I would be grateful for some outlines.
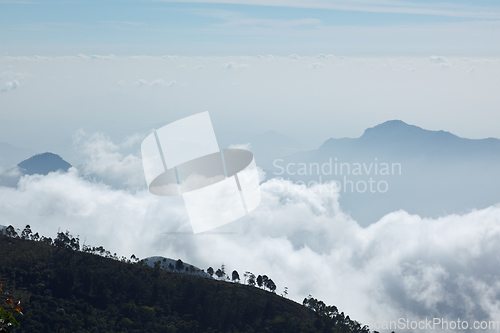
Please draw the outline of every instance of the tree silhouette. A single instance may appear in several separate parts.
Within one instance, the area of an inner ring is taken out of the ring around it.
[[[268,279],[267,275],[263,275],[262,278],[262,284],[264,288],[264,289],[268,287],[268,283],[269,277]]]
[[[263,279],[261,275],[258,275],[256,282],[257,282],[258,287],[262,287],[263,283]]]
[[[69,231],[64,232],[66,233],[60,232],[58,232],[57,235],[56,239],[54,241],[54,245],[59,248],[66,249],[70,249],[76,251],[80,251],[79,238],[74,238],[69,232]]]
[[[14,238],[18,238],[19,237],[16,231],[12,225],[9,225],[5,230],[5,232],[6,236]]]
[[[213,277],[214,271],[212,267],[209,267],[207,270],[207,273],[211,276],[209,277]]]
[[[227,275],[225,270],[225,266],[222,262],[221,268],[222,276],[225,281]]]
[[[21,239],[27,240],[31,240],[32,235],[32,231],[30,225],[26,225],[25,229],[22,231],[21,235]]]
[[[255,280],[255,275],[252,273],[251,272],[248,276],[248,285],[253,286],[255,286],[256,281]]]
[[[215,274],[219,279],[219,280],[223,278],[224,274],[222,270],[220,269],[218,269],[215,273]]]
[[[235,269],[232,273],[232,281],[235,282],[236,282],[237,279],[239,282],[240,278],[238,273]]]
[[[274,293],[276,289],[277,288],[275,284],[272,280],[273,279],[268,279],[266,282],[266,286],[270,291]]]
[[[181,272],[184,268],[184,264],[181,259],[176,260],[175,269],[179,272]]]

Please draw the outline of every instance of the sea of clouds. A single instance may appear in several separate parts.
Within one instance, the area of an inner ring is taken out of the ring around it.
[[[426,219],[400,211],[392,212],[366,228],[361,227],[339,207],[339,194],[320,187],[308,188],[277,179],[265,181],[261,184],[262,198],[260,206],[248,216],[207,234],[192,235],[187,212],[180,197],[156,197],[147,191],[139,152],[126,153],[143,138],[135,135],[122,143],[114,143],[103,134],[87,134],[81,131],[74,135],[74,146],[84,162],[67,173],[52,173],[46,176],[35,175],[22,177],[17,188],[0,187],[0,223],[22,229],[27,224],[43,235],[54,237],[58,230],[68,230],[88,245],[103,245],[108,251],[129,257],[132,253],[142,258],[157,255],[182,260],[201,268],[218,267],[223,263],[229,271],[236,269],[242,278],[245,271],[268,275],[277,284],[279,294],[288,286],[289,297],[299,302],[310,294],[338,308],[363,324],[378,321],[397,321],[400,317],[415,320],[430,318],[443,318],[451,320],[500,320],[500,206],[495,206],[461,215],[452,215],[434,219]]]

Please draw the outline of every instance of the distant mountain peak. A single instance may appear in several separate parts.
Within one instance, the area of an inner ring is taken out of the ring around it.
[[[365,140],[381,140],[383,141],[388,140],[392,141],[403,140],[422,139],[431,137],[435,139],[442,138],[458,138],[456,135],[442,130],[438,131],[427,130],[417,126],[408,124],[400,120],[390,120],[373,127],[366,129],[360,139]]]
[[[427,131],[415,125],[410,125],[401,120],[390,120],[383,123],[377,125],[373,127],[366,129],[361,137],[361,138],[365,138],[371,136],[389,135],[391,136],[399,134],[413,134],[422,133]]]
[[[58,155],[49,152],[45,152],[47,153],[38,154],[31,157],[19,163],[18,166],[23,172],[25,174],[31,175],[36,174],[46,175],[51,172],[62,171],[67,172],[72,166]]]

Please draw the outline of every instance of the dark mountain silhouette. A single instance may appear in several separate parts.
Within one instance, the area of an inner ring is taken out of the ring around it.
[[[19,163],[18,166],[22,172],[26,175],[31,175],[35,174],[46,175],[51,172],[62,171],[66,173],[71,166],[72,165],[67,162],[63,160],[60,156],[49,152],[47,152],[42,154],[38,154],[27,159]]]
[[[135,263],[78,251],[78,241],[66,232],[67,240],[61,234],[54,240],[23,232],[20,237],[0,234],[0,276],[4,292],[8,292],[10,298],[21,301],[24,315],[18,316],[21,326],[14,332],[156,332],[196,333],[201,332],[281,332],[286,333],[297,332],[323,332],[368,333],[367,328],[352,320],[334,306],[327,306],[322,302],[310,297],[304,300],[304,305],[253,286],[227,282],[186,274],[179,274],[148,266],[142,261]]]
[[[16,166],[7,170],[0,174],[0,186],[16,187],[21,177],[25,175],[35,175],[33,174],[47,175],[51,172],[67,172],[72,166],[58,155],[48,152],[35,155],[21,162]]]
[[[449,132],[426,130],[399,120],[391,120],[366,130],[360,138],[329,139],[316,150],[298,153],[286,157],[267,172],[267,177],[281,177],[296,182],[322,181],[337,180],[342,186],[339,200],[342,208],[362,225],[368,225],[375,222],[387,213],[401,209],[425,217],[437,217],[454,213],[462,213],[475,209],[485,208],[500,202],[500,140],[495,138],[479,139],[471,139],[461,138]],[[320,167],[325,163],[332,164],[332,174],[325,174],[320,170],[318,175],[316,166],[310,164],[317,163]],[[307,170],[306,174],[298,175],[299,163],[304,163]],[[290,163],[295,163],[290,169],[294,175],[287,172],[282,168]],[[371,187],[375,187],[380,183],[381,192],[376,188],[370,188],[369,181],[374,181]],[[359,192],[356,187],[359,182]]]
[[[417,158],[417,157],[452,158],[459,157],[460,154],[467,154],[468,157],[475,157],[498,158],[500,151],[500,140],[493,138],[475,140],[471,139],[461,138],[451,133],[444,131],[434,131],[426,130],[416,126],[407,124],[400,120],[391,120],[371,128],[366,129],[364,133],[360,138],[350,139],[329,139],[318,149],[321,151],[337,151],[342,152],[352,148],[351,154],[355,154],[371,152],[390,156],[396,155]]]

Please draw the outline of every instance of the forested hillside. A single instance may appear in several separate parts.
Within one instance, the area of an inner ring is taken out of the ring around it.
[[[91,253],[97,251],[81,251],[77,240],[67,233],[59,233],[55,240],[35,235],[0,234],[0,280],[3,284],[3,291],[16,300],[21,300],[24,316],[18,316],[21,326],[13,328],[15,332],[284,332],[368,332],[367,328],[350,319],[333,306],[327,306],[322,302],[310,297],[302,305],[271,292],[247,285],[232,283],[194,275],[181,274],[129,260],[119,260]]]

